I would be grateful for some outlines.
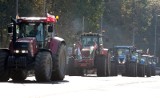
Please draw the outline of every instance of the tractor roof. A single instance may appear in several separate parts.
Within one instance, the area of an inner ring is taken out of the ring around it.
[[[115,46],[113,47],[120,48],[132,48],[134,46]]]
[[[145,54],[143,55],[141,56],[143,57],[155,57],[153,55]]]
[[[135,47],[133,46],[114,46],[114,48],[129,48],[130,49]]]
[[[57,20],[56,20],[55,16],[51,15],[53,16],[41,17],[19,17],[17,20],[17,22],[36,22],[49,23],[56,23]]]
[[[102,34],[98,33],[94,33],[88,32],[90,33],[82,33],[81,36],[102,36]]]

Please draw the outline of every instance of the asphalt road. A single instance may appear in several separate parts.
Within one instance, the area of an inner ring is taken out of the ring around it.
[[[60,81],[45,83],[38,83],[36,82],[34,77],[31,77],[27,78],[27,80],[22,83],[16,83],[10,80],[9,82],[4,82],[0,83],[0,97],[3,98],[78,98],[88,98],[86,97],[95,98],[145,98],[160,98],[160,76],[156,76],[148,78],[146,77],[124,77],[120,76],[114,77],[97,77],[93,75],[93,76],[82,77],[76,76],[71,76],[73,77],[67,76],[65,77],[64,81]]]

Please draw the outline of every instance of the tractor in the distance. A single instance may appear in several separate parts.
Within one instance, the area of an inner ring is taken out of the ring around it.
[[[87,73],[87,70],[94,70],[98,77],[99,76],[109,76],[110,72],[110,70],[108,58],[109,54],[108,53],[108,49],[103,47],[103,43],[102,36],[103,38],[102,34],[89,32],[90,33],[85,33],[81,34],[80,39],[77,43],[75,43],[72,50],[72,54],[69,59],[68,68],[68,74],[71,76],[82,76],[86,73],[85,72]]]
[[[22,81],[26,79],[30,71],[34,72],[36,80],[39,82],[45,82],[55,80],[63,80],[65,76],[66,58],[66,44],[64,40],[62,38],[54,36],[55,32],[55,25],[57,21],[56,17],[52,15],[48,15],[45,17],[20,17],[17,19],[11,19],[11,23],[8,26],[8,32],[11,37],[12,37],[8,48],[6,49],[0,49],[0,81],[8,81],[10,77],[13,81]]]
[[[143,77],[146,75],[148,77],[155,76],[156,70],[157,57],[156,57],[152,55],[147,54],[143,54],[140,59],[140,62],[138,64],[138,70],[137,68],[138,72],[138,76]]]
[[[136,48],[133,46],[114,46],[111,52],[111,61],[110,59],[111,63],[111,76],[117,76],[119,74],[126,76],[130,76],[134,77],[137,76],[137,64],[138,58],[136,54]]]

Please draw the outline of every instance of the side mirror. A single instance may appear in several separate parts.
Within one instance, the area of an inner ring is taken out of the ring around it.
[[[9,24],[8,27],[8,34],[13,34],[13,24]]]
[[[53,32],[53,26],[49,25],[51,26],[48,26],[48,32],[51,32],[49,33]]]

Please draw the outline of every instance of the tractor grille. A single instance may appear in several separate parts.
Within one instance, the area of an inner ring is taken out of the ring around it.
[[[82,58],[89,58],[90,56],[90,51],[82,51]]]
[[[29,43],[25,42],[16,42],[15,45],[15,49],[23,49],[21,50],[25,49],[28,49]]]
[[[119,58],[120,62],[123,62],[124,60],[124,58]]]

